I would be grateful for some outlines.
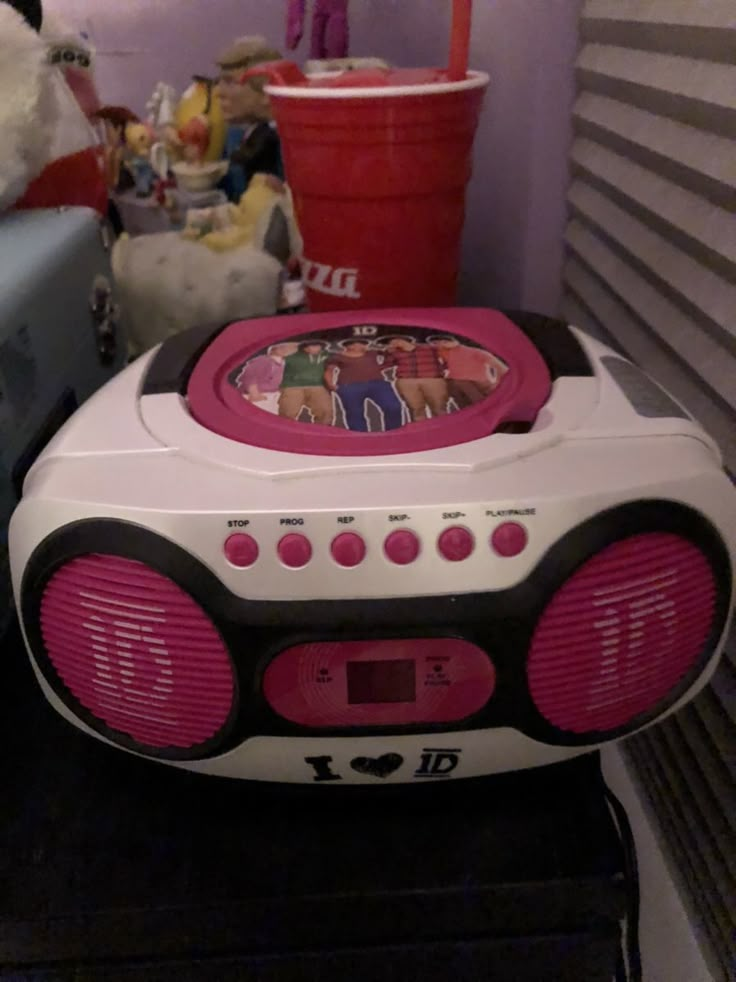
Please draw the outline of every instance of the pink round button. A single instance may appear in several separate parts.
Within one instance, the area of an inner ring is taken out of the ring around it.
[[[465,560],[473,551],[475,543],[472,533],[467,529],[460,526],[454,526],[444,530],[438,538],[438,549],[443,558],[455,562]]]
[[[282,563],[289,568],[300,568],[306,566],[312,557],[312,547],[310,541],[305,536],[295,533],[291,533],[284,536],[279,542],[277,548],[278,555]]]
[[[512,557],[521,553],[527,545],[528,537],[526,529],[520,524],[513,522],[506,522],[498,526],[491,535],[490,544],[494,551],[499,555],[506,558]]]
[[[416,559],[420,551],[420,543],[418,538],[412,531],[405,529],[400,529],[389,534],[384,543],[384,551],[388,559],[395,564],[404,565],[411,563]]]
[[[257,542],[250,535],[239,533],[230,536],[226,541],[224,545],[224,551],[226,559],[233,565],[239,568],[247,568],[253,565],[257,560],[259,553],[259,548]]]
[[[366,545],[361,536],[355,533],[345,532],[335,537],[331,544],[331,553],[334,560],[341,566],[351,568],[359,565],[366,556]]]

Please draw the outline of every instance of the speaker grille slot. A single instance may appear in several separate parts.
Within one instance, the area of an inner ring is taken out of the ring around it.
[[[172,581],[142,563],[111,555],[90,554],[68,562],[49,579],[41,604],[41,630],[48,657],[67,689],[89,713],[109,727],[150,748],[191,748],[213,739],[229,719],[235,691],[235,679],[229,655],[217,630],[199,605]]]
[[[617,730],[663,701],[698,662],[712,627],[717,590],[711,567],[703,553],[690,542],[672,533],[648,533],[635,535],[611,545],[589,560],[559,589],[543,613],[534,633],[527,668],[530,691],[538,710],[554,727],[577,734]]]

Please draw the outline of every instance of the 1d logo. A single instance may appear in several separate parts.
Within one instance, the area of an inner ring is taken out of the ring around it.
[[[334,268],[326,264],[315,262],[305,258],[301,258],[304,286],[327,295],[351,299],[360,299],[361,295],[357,288],[358,270],[354,268]]]
[[[448,776],[457,768],[460,758],[461,750],[457,748],[425,748],[422,753],[420,766],[413,775],[418,778],[434,778]]]
[[[458,767],[462,751],[458,748],[424,748],[420,756],[419,766],[413,773],[413,778],[440,778],[448,776]],[[377,757],[361,756],[353,758],[349,761],[349,767],[357,773],[380,779],[385,779],[401,768],[404,763],[404,756],[395,752],[388,752]],[[317,783],[340,781],[343,775],[335,769],[332,755],[304,757],[304,761],[312,770],[312,780]]]

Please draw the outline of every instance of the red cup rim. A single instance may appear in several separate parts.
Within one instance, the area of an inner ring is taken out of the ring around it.
[[[390,98],[447,94],[488,87],[490,76],[486,72],[469,70],[465,79],[457,81],[447,81],[408,85],[387,86],[339,87],[300,85],[267,85],[265,91],[270,97],[304,99],[334,99],[339,100],[363,98]],[[324,77],[335,77],[333,73],[324,73]]]

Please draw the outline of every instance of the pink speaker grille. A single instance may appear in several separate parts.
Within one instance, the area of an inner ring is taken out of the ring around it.
[[[701,550],[674,533],[647,533],[633,536],[607,547],[581,567],[557,592],[544,611],[533,636],[527,671],[531,695],[540,713],[554,726],[573,733],[614,730],[655,707],[683,679],[701,655],[713,622],[716,588],[711,568]]]
[[[231,664],[221,637],[201,608],[174,582],[139,562],[111,555],[91,554],[72,560],[57,571],[47,583],[41,606],[41,631],[48,655],[65,686],[88,711],[112,728],[151,748],[190,748],[210,740],[221,730],[231,712],[235,683]]]

